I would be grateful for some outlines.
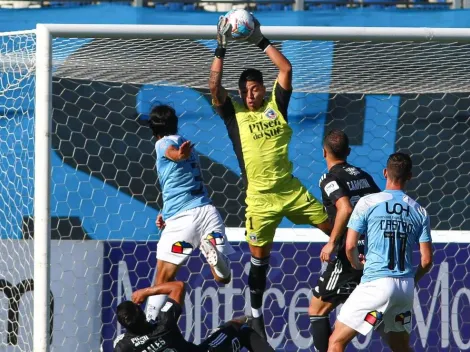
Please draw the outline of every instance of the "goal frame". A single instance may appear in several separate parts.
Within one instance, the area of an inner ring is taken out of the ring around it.
[[[34,202],[34,305],[33,346],[35,352],[46,352],[50,351],[49,320],[50,265],[51,223],[50,219],[51,213],[50,201],[51,179],[52,99],[52,42],[54,37],[75,38],[98,38],[131,39],[143,38],[152,39],[214,39],[216,35],[216,26],[179,25],[96,25],[56,24],[37,24],[36,29],[36,74],[35,111]],[[362,41],[381,42],[413,41],[418,42],[470,42],[470,29],[462,28],[413,28],[397,27],[393,28],[379,27],[318,27],[296,26],[263,26],[263,33],[271,39],[278,40]]]

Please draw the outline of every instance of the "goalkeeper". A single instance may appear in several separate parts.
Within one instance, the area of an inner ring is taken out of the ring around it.
[[[179,280],[161,284],[136,291],[132,296],[133,302],[127,301],[120,304],[117,308],[117,317],[120,324],[128,331],[117,337],[114,342],[114,352],[134,352],[157,351],[188,352],[239,352],[243,347],[252,352],[274,352],[267,342],[249,326],[249,319],[245,317],[227,322],[221,326],[198,346],[185,340],[177,324],[179,318],[182,313],[182,304],[184,300],[184,283]],[[147,322],[145,315],[139,304],[143,303],[147,298],[154,295],[168,295],[168,300],[160,311],[156,322]]]
[[[328,234],[330,229],[327,215],[321,203],[311,195],[298,179],[292,175],[293,167],[288,157],[288,147],[293,133],[288,124],[288,106],[292,92],[292,68],[288,59],[262,35],[259,22],[255,19],[255,30],[247,40],[264,51],[279,71],[271,94],[267,95],[262,73],[258,69],[248,68],[241,73],[238,84],[241,102],[229,97],[226,90],[221,86],[224,59],[226,52],[227,41],[230,37],[231,26],[223,15],[219,20],[217,37],[218,43],[211,69],[209,83],[213,104],[225,124],[241,169],[243,178],[247,187],[246,208],[246,236],[252,256],[248,280],[253,318],[253,328],[261,335],[266,337],[262,309],[262,300],[265,289],[269,259],[276,228],[285,216],[295,224],[312,224]]]

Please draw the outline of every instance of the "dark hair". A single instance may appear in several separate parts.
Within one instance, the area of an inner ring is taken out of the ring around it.
[[[323,144],[325,148],[327,148],[330,153],[337,159],[342,160],[346,160],[349,153],[349,139],[347,135],[342,131],[337,129],[333,129],[326,134],[324,138]]]
[[[156,138],[176,134],[178,130],[178,118],[174,109],[167,105],[158,105],[153,107],[150,113],[149,120],[148,122],[152,130],[153,134]]]
[[[262,72],[256,69],[252,68],[248,68],[243,71],[240,76],[239,81],[239,86],[240,90],[244,89],[247,81],[253,81],[257,82],[261,84],[264,84]]]
[[[136,304],[131,301],[125,301],[118,305],[117,310],[117,319],[120,324],[127,330],[131,332],[136,333],[143,329],[147,325],[146,320],[145,314],[139,305]]]
[[[408,180],[411,175],[412,169],[412,161],[409,155],[404,153],[395,153],[390,155],[387,161],[387,176],[390,181],[395,182],[404,182]]]

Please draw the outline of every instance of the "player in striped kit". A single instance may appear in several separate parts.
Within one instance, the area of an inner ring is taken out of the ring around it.
[[[315,348],[320,352],[326,352],[328,348],[328,342],[331,331],[331,325],[329,319],[329,313],[348,298],[351,293],[360,282],[362,271],[353,269],[346,256],[344,244],[348,221],[355,205],[361,197],[381,191],[372,177],[365,171],[347,162],[347,158],[350,152],[348,136],[341,130],[331,130],[325,135],[323,143],[323,155],[326,161],[328,172],[321,177],[320,182],[323,203],[333,228],[328,243],[323,247],[320,257],[323,262],[327,263],[313,291],[313,295],[309,308],[309,314],[311,325],[311,330]],[[336,259],[331,257],[336,253]]]

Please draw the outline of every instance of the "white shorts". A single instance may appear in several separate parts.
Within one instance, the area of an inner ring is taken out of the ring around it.
[[[363,335],[367,335],[371,330],[377,328],[383,321],[385,333],[392,332],[411,332],[411,319],[414,296],[414,279],[410,278],[383,278],[372,281],[359,284],[352,293],[342,307],[337,319],[341,322]]]
[[[179,265],[185,262],[189,257],[195,248],[199,247],[202,239],[208,237],[220,252],[226,255],[229,255],[235,252],[226,237],[224,223],[217,209],[212,205],[207,205],[195,208],[184,211],[173,216],[165,221],[165,226],[160,239],[157,245],[157,259]]]

